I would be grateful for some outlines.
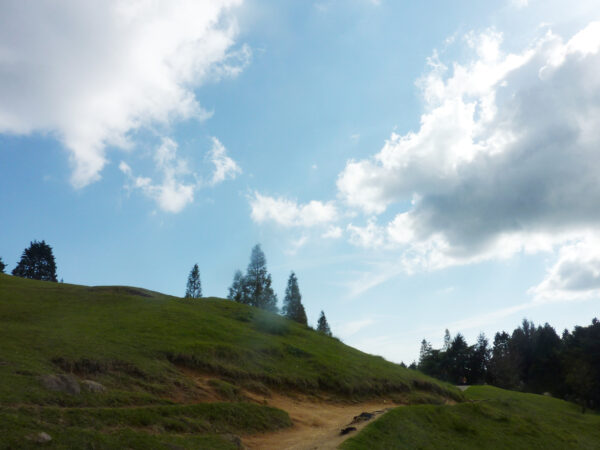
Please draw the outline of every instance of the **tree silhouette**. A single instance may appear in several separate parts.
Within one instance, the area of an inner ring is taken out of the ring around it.
[[[244,286],[248,296],[246,301],[242,302],[273,312],[278,312],[277,301],[277,297],[271,286],[272,282],[271,277],[266,268],[266,258],[259,244],[252,249],[250,261],[244,281]]]
[[[304,307],[301,302],[301,295],[299,290],[297,278],[294,272],[292,272],[289,277],[283,304],[282,313],[287,318],[302,324],[307,325],[307,319]]]
[[[241,303],[246,303],[249,298],[247,292],[245,279],[241,271],[237,270],[234,275],[233,283],[229,288],[228,299]]]
[[[197,264],[195,264],[190,272],[188,277],[186,290],[185,297],[188,298],[202,298],[202,292],[201,285],[199,268]]]
[[[30,243],[30,247],[24,250],[18,265],[12,270],[12,275],[32,279],[57,282],[56,265],[53,253],[51,247],[42,240],[41,242],[34,241]]]
[[[324,311],[321,311],[320,318],[319,316],[317,327],[317,331],[322,333],[328,336],[332,336],[332,334],[329,325],[325,316]]]
[[[0,273],[5,273],[6,264],[3,262],[1,256],[0,258]]]

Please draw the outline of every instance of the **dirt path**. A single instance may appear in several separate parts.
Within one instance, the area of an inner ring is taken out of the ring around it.
[[[313,400],[300,398],[296,399],[278,395],[274,395],[266,401],[269,405],[285,410],[290,416],[294,424],[293,427],[281,431],[245,437],[241,440],[250,450],[292,450],[335,449],[345,440],[352,436],[378,416],[395,406],[392,402],[383,400],[352,404],[321,402],[317,403]],[[364,412],[373,413],[374,417],[370,420],[352,424],[353,418]],[[350,425],[358,430],[340,436],[340,431]]]

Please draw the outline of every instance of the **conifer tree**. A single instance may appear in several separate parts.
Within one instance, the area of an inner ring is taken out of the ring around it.
[[[419,366],[421,366],[424,362],[430,355],[432,350],[432,347],[430,343],[425,339],[421,340],[421,344],[419,356]]]
[[[6,264],[3,262],[1,256],[0,258],[0,273],[5,273]]]
[[[307,319],[304,307],[301,302],[301,295],[299,290],[297,278],[294,272],[292,272],[289,277],[283,304],[282,313],[287,318],[295,321],[304,325],[307,325]]]
[[[45,281],[50,281],[57,282],[56,265],[53,253],[51,247],[42,240],[41,242],[34,241],[30,243],[30,247],[24,250],[17,267],[12,271],[12,275],[27,278]]]
[[[229,288],[229,293],[227,298],[234,301],[241,303],[247,303],[248,297],[246,286],[245,279],[241,271],[237,270],[234,275],[233,283]]]
[[[200,274],[198,264],[195,264],[190,272],[188,277],[186,290],[185,294],[185,298],[202,298],[202,291],[201,287]]]
[[[443,351],[448,351],[450,348],[451,343],[452,339],[450,333],[448,329],[445,329]]]
[[[326,318],[324,312],[325,311],[321,311],[320,318],[319,316],[317,327],[317,331],[322,333],[328,336],[332,336],[332,334]]]
[[[278,312],[277,301],[277,297],[271,286],[272,282],[271,277],[266,268],[266,258],[258,243],[252,250],[251,255],[250,262],[248,266],[244,284],[245,290],[247,291],[248,299],[245,303],[273,312]]]

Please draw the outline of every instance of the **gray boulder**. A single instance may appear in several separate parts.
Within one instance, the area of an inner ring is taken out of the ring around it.
[[[52,440],[52,437],[48,434],[44,432],[40,432],[38,433],[32,434],[27,436],[26,438],[31,441],[41,444],[46,443]]]
[[[90,380],[84,380],[81,382],[81,386],[84,390],[95,393],[102,393],[106,391],[106,388],[100,383]]]
[[[42,383],[45,388],[53,391],[62,392],[74,395],[80,394],[81,391],[80,386],[77,380],[74,376],[65,374],[60,374],[56,375],[44,375],[40,377]]]

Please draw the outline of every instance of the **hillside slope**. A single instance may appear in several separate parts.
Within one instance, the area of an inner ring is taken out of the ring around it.
[[[292,424],[284,411],[265,406],[257,399],[268,398],[272,391],[338,401],[374,398],[381,395],[393,395],[398,402],[442,401],[446,398],[461,399],[461,395],[452,387],[345,345],[339,341],[269,313],[222,299],[185,300],[131,287],[90,287],[35,281],[0,275],[0,433],[4,438],[0,447],[22,446],[35,440],[36,433],[47,432],[53,437],[51,445],[57,448],[69,448],[91,440],[99,448],[131,447],[138,448],[174,443],[185,448],[235,448],[237,444],[231,433],[244,435],[278,429]],[[66,389],[52,390],[52,385],[65,381]],[[102,392],[92,392],[95,383],[101,383]],[[68,393],[70,382],[80,393]]]
[[[360,434],[348,440],[340,447],[345,450],[374,449],[422,449],[426,448],[447,449],[480,449],[484,448],[503,449],[600,449],[600,415],[593,413],[582,414],[578,405],[545,396],[509,391],[489,386],[472,386],[465,391],[467,402],[454,405],[422,405],[397,408],[366,427]]]

